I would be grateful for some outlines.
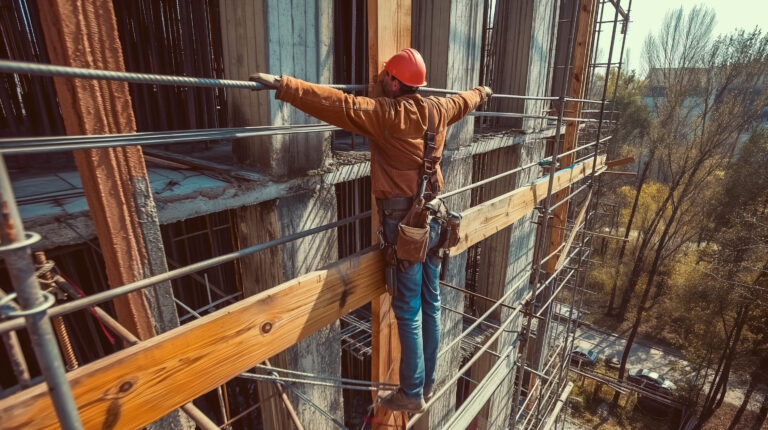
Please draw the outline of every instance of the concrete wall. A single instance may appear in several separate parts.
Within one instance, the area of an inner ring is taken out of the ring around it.
[[[333,0],[249,0],[221,3],[221,14],[225,75],[234,79],[243,79],[255,72],[289,75],[312,82],[331,83],[333,67],[332,36]],[[293,178],[306,175],[308,171],[324,167],[330,158],[330,134],[313,133],[284,135],[240,140],[232,145],[237,161],[275,178]],[[333,187],[312,181],[317,187],[306,184],[296,193],[278,199],[276,204],[250,213],[242,209],[238,211],[251,224],[262,226],[278,223],[279,236],[288,235],[322,225],[336,220],[336,198]],[[335,231],[329,231],[282,246],[282,262],[273,264],[280,273],[253,274],[245,259],[241,267],[243,279],[251,278],[268,288],[321,267],[335,260],[337,255]],[[341,377],[341,359],[339,326],[337,322],[301,341],[274,358],[274,365],[315,374]],[[283,102],[275,100],[273,91],[249,92],[240,90],[228,92],[228,107],[233,125],[274,125],[316,123],[320,122]],[[341,390],[299,384],[297,388],[318,406],[343,422],[343,400]],[[307,429],[325,429],[334,425],[315,408],[292,393],[291,398],[300,420]],[[264,427],[290,428],[282,407],[272,405],[263,410]],[[239,241],[243,245],[253,241],[255,234],[240,222]],[[269,391],[261,386],[260,392],[263,396]]]
[[[540,0],[498,2],[491,41],[493,57],[489,83],[496,93],[528,95],[545,95],[549,86],[549,75],[553,37],[553,29],[557,22],[555,2]],[[498,300],[512,289],[516,289],[506,304],[515,305],[530,288],[528,280],[532,263],[536,230],[532,213],[481,243],[480,282],[477,292]],[[532,138],[519,145],[495,151],[494,155],[488,158],[484,178],[542,159],[544,152],[545,140]],[[478,428],[498,429],[507,428],[514,396],[514,372],[510,372],[497,389],[496,393],[482,410],[477,419]],[[489,199],[529,183],[540,174],[540,169],[532,168],[487,185],[485,198]],[[491,101],[491,110],[496,111],[542,115],[548,104],[542,101],[507,100]],[[536,119],[499,119],[496,124],[508,127],[520,128],[529,133],[540,130],[546,125],[545,121]],[[503,333],[495,346],[496,351],[502,351],[517,340],[523,317],[519,315],[511,327],[512,333]],[[481,358],[472,369],[473,379],[480,380],[497,360],[488,355]],[[502,321],[511,313],[507,308],[494,313],[493,318]],[[484,312],[484,306],[480,306],[479,312]]]
[[[336,221],[337,215],[335,188],[331,185],[322,187],[314,191],[280,199],[277,205],[277,210],[282,236],[293,234]],[[337,321],[294,345],[282,354],[286,359],[288,368],[325,376],[341,377],[341,354],[340,323]],[[317,269],[337,259],[337,234],[335,229],[291,242],[283,246],[282,260],[283,278],[289,280]],[[342,390],[336,388],[305,384],[296,384],[297,389],[307,396],[321,408],[329,412],[340,422],[344,422],[344,414]],[[292,402],[302,423],[306,429],[325,429],[334,427],[333,423],[313,407],[296,396],[291,394]]]
[[[557,25],[556,2],[549,0],[519,0],[506,2],[498,2],[490,40],[493,56],[489,74],[489,85],[498,93],[525,95],[545,95],[549,86],[548,68],[553,47],[553,28]],[[537,115],[541,115],[548,106],[547,102],[508,99],[492,101],[492,111],[523,113]],[[541,120],[529,119],[501,118],[494,121],[496,124],[523,129],[527,131],[541,127]]]
[[[423,54],[427,68],[427,86],[460,90],[471,89],[479,84],[483,0],[414,0],[412,4],[412,46]],[[471,145],[475,118],[468,117],[450,127],[446,136],[444,161],[442,166],[446,192],[470,184],[472,176],[472,156],[452,156]],[[455,385],[431,407],[428,418],[419,421],[417,428],[440,428],[455,409]],[[443,387],[460,366],[460,350],[458,345],[438,360],[436,375],[436,388]],[[463,331],[462,316],[444,309],[441,315],[441,350]],[[458,255],[449,257],[444,264],[444,280],[452,285],[463,286],[465,282],[466,251]],[[441,288],[441,303],[453,309],[463,309],[464,295],[460,292],[447,288]],[[469,207],[470,192],[466,192],[449,199],[447,203],[452,210],[460,211]]]
[[[246,0],[221,2],[220,9],[225,78],[246,79],[251,73],[264,72],[278,75],[286,74],[313,82],[328,83],[332,82],[332,32],[333,0]],[[240,162],[255,167],[273,176],[282,177],[300,176],[311,170],[323,167],[330,150],[329,135],[312,133],[241,139],[232,149]],[[317,123],[318,121],[274,99],[274,91],[251,92],[244,90],[229,90],[227,94],[229,118],[232,126]]]

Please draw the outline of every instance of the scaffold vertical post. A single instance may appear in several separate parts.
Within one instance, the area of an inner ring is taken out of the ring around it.
[[[25,316],[28,333],[40,368],[45,378],[54,407],[61,426],[66,430],[82,429],[75,401],[67,379],[64,366],[52,325],[45,310],[53,304],[54,297],[40,288],[32,261],[30,247],[39,237],[36,233],[25,233],[4,160],[0,155],[0,203],[2,207],[2,233],[2,249],[0,253],[4,260],[21,309],[15,316]]]

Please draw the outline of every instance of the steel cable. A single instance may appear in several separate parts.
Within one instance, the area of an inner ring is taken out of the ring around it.
[[[238,80],[141,73],[83,68],[22,61],[6,60],[0,60],[0,72],[24,74],[53,77],[51,76],[85,79],[94,79],[143,84],[172,85],[195,87],[226,88],[257,90],[270,89],[257,82]],[[494,94],[490,97],[530,100],[559,100],[559,97],[517,95],[505,94]],[[320,84],[327,87],[349,91],[365,91],[369,86],[365,84]],[[457,94],[462,91],[436,88],[424,87],[419,91],[450,94]],[[597,100],[579,99],[566,97],[565,100],[580,102],[603,103]]]

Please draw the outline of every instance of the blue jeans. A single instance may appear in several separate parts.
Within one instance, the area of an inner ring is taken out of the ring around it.
[[[398,269],[397,278],[397,291],[391,303],[396,317],[401,347],[401,356],[399,372],[400,387],[408,397],[417,398],[422,397],[424,387],[432,388],[435,378],[435,371],[440,335],[440,298],[438,285],[441,261],[437,256],[428,254],[425,263],[414,263],[404,271]],[[390,217],[385,215],[382,220],[386,241],[395,244],[399,218]],[[439,225],[433,220],[430,224],[429,250],[435,248],[439,239]]]

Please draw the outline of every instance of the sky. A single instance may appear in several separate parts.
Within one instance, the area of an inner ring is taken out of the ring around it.
[[[628,68],[636,70],[640,73],[644,73],[642,50],[643,44],[648,34],[656,31],[667,12],[682,6],[686,12],[696,5],[704,3],[715,11],[716,19],[713,35],[729,33],[736,29],[741,28],[752,30],[758,25],[764,32],[768,31],[768,0],[710,0],[706,1],[694,0],[632,0],[632,8],[630,12],[630,23],[628,29],[625,52],[625,58],[629,57]],[[604,25],[604,29],[610,32],[611,26]],[[627,0],[621,0],[622,5],[626,8]],[[606,6],[606,20],[608,16],[608,7]]]

